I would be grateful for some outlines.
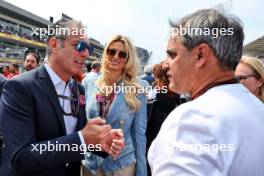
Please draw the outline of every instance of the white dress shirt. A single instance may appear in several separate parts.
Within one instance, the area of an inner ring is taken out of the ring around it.
[[[58,95],[62,95],[70,97],[71,96],[71,92],[69,87],[69,83],[74,81],[71,79],[67,85],[66,82],[60,79],[60,77],[52,70],[48,64],[44,64],[45,67],[55,87],[56,91]],[[64,113],[64,120],[67,134],[70,134],[74,132],[76,128],[77,122],[77,118],[72,116],[66,115]],[[65,110],[63,111],[69,113],[71,112],[70,101],[71,100],[67,100],[58,97],[60,102],[61,107]]]
[[[152,171],[152,175],[157,176],[264,176],[264,104],[240,84],[229,84],[212,88],[196,99],[190,102],[183,104],[172,111],[164,122],[156,138],[153,142],[148,153],[148,158]]]

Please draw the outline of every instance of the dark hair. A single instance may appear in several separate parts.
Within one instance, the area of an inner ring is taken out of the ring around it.
[[[163,61],[159,63],[160,64],[155,65],[154,70],[154,74],[155,80],[153,84],[153,86],[155,86],[161,83],[164,85],[162,86],[168,86],[169,84],[169,76],[167,74],[167,70],[162,69],[162,66],[164,62]]]
[[[100,67],[101,67],[101,65],[100,61],[93,61],[91,65],[91,68],[94,69]]]
[[[27,56],[30,55],[34,56],[36,60],[37,64],[39,64],[39,59],[40,61],[39,56],[39,55],[33,52],[30,52],[26,54],[25,58],[25,60]]]
[[[19,65],[15,63],[12,63],[14,64],[10,64],[18,70],[19,69]]]
[[[90,61],[88,61],[86,65],[87,72],[90,72],[92,68],[91,67],[92,62]]]

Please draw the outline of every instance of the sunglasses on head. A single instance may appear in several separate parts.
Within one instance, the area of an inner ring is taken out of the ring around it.
[[[114,57],[118,51],[118,57],[120,58],[127,59],[128,57],[128,56],[127,52],[121,51],[119,51],[115,49],[109,49],[111,48],[107,49],[107,55],[112,56],[110,57]]]
[[[78,52],[82,52],[83,51],[87,48],[90,55],[91,55],[93,51],[93,47],[91,45],[84,41],[78,41],[76,44],[76,48],[75,48]]]

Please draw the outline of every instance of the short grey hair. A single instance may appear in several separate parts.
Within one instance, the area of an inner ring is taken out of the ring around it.
[[[70,36],[68,32],[64,31],[67,30],[71,30],[72,27],[74,27],[78,29],[84,28],[84,26],[81,21],[66,19],[68,18],[63,18],[53,24],[51,28],[57,30],[55,29],[60,30],[63,32],[56,33],[53,35],[49,35],[47,40],[48,42],[50,38],[55,37],[61,41],[61,47],[64,47],[62,41],[67,39]],[[47,56],[50,56],[51,52],[51,49],[47,46],[46,50]],[[66,30],[63,30],[64,29]]]
[[[170,26],[173,28],[180,29],[180,27],[187,28],[203,29],[208,28],[212,31],[214,28],[223,29],[221,28],[228,29],[233,29],[233,35],[220,35],[216,37],[210,33],[209,35],[205,35],[205,32],[200,35],[196,33],[191,35],[187,34],[183,35],[179,35],[179,38],[182,44],[189,50],[190,50],[202,43],[206,43],[213,51],[219,62],[221,68],[225,70],[235,70],[241,58],[242,54],[243,42],[244,38],[243,25],[241,21],[237,17],[233,16],[226,16],[218,11],[214,9],[203,9],[191,14],[184,17],[178,21],[174,22],[170,19]]]

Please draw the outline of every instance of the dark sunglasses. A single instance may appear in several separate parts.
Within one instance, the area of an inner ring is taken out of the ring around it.
[[[115,49],[107,49],[107,55],[112,56],[110,57],[114,57],[118,51],[118,57],[120,58],[127,59],[128,57],[128,56],[127,52],[121,51],[119,51]]]
[[[69,87],[71,92],[71,96],[59,95],[58,96],[58,97],[63,99],[63,103],[62,108],[61,106],[64,115],[69,116],[77,117],[78,116],[80,104],[79,103],[79,91],[78,86],[76,82],[72,83],[69,83]],[[66,100],[70,101],[71,112],[65,112],[64,107],[64,100]]]
[[[81,52],[85,50],[86,49],[88,49],[89,55],[91,55],[93,51],[93,47],[91,45],[84,41],[79,41],[75,44],[76,48],[75,49],[79,52]]]

